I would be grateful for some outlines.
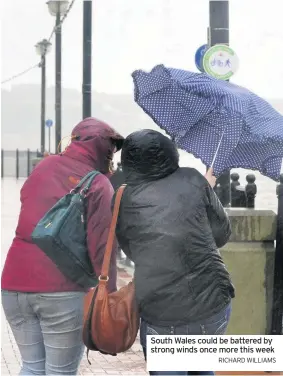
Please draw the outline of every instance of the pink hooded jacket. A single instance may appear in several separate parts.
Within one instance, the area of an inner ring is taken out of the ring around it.
[[[76,186],[80,179],[93,170],[99,170],[102,174],[96,177],[87,195],[87,239],[90,258],[95,272],[99,277],[103,259],[112,215],[111,210],[111,202],[113,194],[113,188],[108,178],[109,174],[109,167],[115,145],[119,150],[122,146],[123,138],[108,125],[94,118],[88,118],[77,124],[72,133],[73,138],[72,142],[65,152],[59,155],[51,155],[43,159],[37,166],[23,185],[20,196],[21,200],[21,207],[16,234],[8,253],[2,275],[1,286],[4,290],[24,292],[52,292],[81,291],[81,288],[66,278],[53,263],[31,240],[31,235],[37,223],[54,204]],[[113,292],[116,288],[117,273],[116,268],[116,244],[115,244],[110,271],[109,290]]]

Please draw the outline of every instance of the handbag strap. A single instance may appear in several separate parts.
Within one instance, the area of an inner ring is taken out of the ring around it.
[[[123,184],[118,190],[116,195],[113,212],[112,219],[108,236],[104,258],[101,271],[101,275],[98,278],[100,282],[107,282],[109,279],[109,275],[108,277],[109,271],[110,263],[114,240],[116,227],[119,211],[121,200],[126,184]]]
[[[100,174],[101,173],[97,171],[93,171],[92,173],[92,177],[91,175],[86,182],[86,184],[84,188],[82,190],[84,193],[85,195],[87,192],[90,188],[93,181],[96,176]]]
[[[75,188],[73,188],[71,192],[75,193],[76,192],[86,183],[85,188],[84,186],[83,190],[85,194],[89,189],[94,179],[99,173],[99,172],[95,170],[90,172],[86,175],[85,175],[77,185]]]

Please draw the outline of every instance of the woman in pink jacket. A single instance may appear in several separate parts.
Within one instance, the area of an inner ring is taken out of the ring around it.
[[[32,242],[31,235],[38,222],[53,205],[73,188],[90,171],[97,170],[102,173],[95,178],[87,195],[87,240],[90,258],[96,275],[100,274],[111,218],[111,204],[113,189],[108,177],[110,167],[114,152],[122,147],[123,138],[106,124],[93,118],[86,118],[73,129],[71,143],[64,153],[57,155],[51,155],[41,161],[26,181],[21,191],[21,207],[16,234],[8,253],[2,276],[2,303],[6,317],[11,327],[22,357],[22,367],[20,375],[76,375],[84,349],[82,338],[83,302],[85,291],[64,276],[51,260]],[[112,292],[116,289],[116,258],[112,258],[109,288]],[[115,250],[112,254],[117,255]]]

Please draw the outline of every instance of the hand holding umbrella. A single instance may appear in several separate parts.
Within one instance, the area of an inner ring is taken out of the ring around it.
[[[205,177],[212,188],[214,188],[216,184],[216,178],[213,174],[213,168],[209,168],[206,173],[205,176]]]

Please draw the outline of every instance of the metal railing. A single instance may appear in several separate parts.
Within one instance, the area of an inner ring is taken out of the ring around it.
[[[17,149],[12,151],[8,150],[1,149],[1,178],[17,178],[15,179],[23,178],[27,178],[32,170],[33,166],[33,160],[42,157],[38,151],[31,151],[28,149],[24,151]]]

